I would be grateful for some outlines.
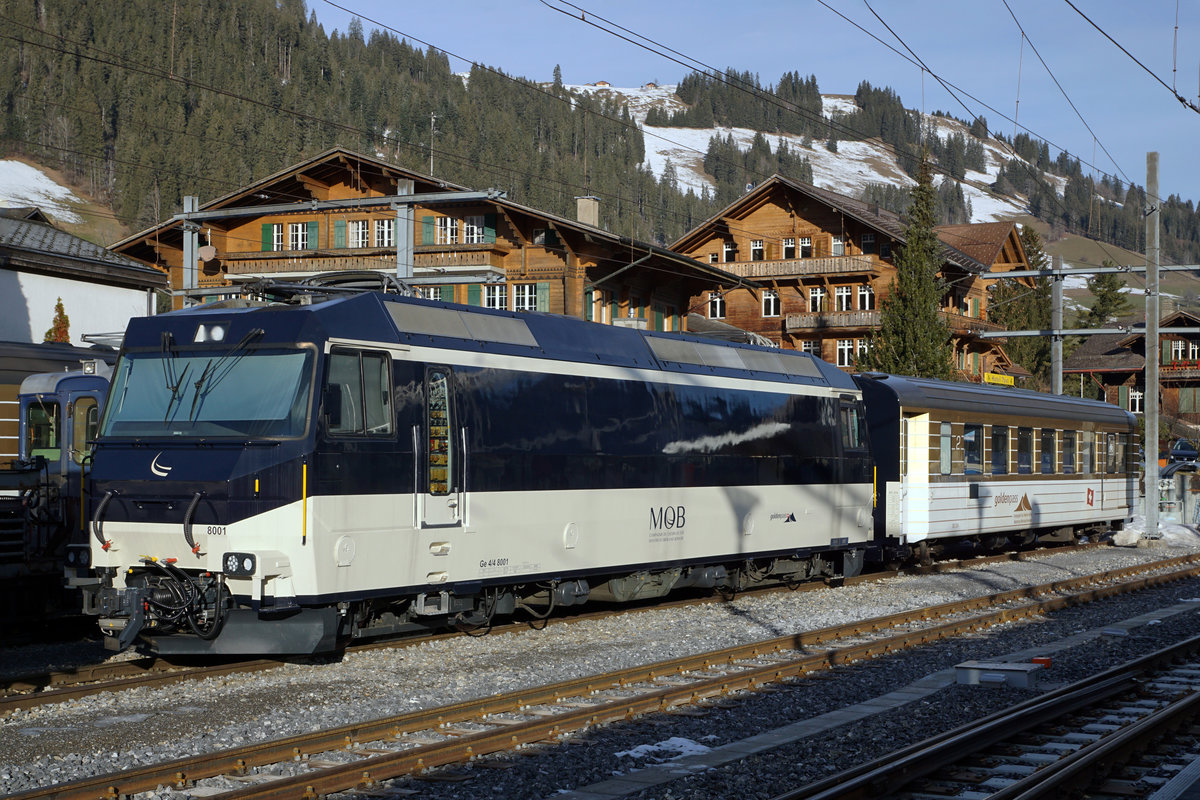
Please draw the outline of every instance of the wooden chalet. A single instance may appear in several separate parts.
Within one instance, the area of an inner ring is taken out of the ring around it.
[[[707,315],[770,339],[786,349],[802,349],[852,371],[857,355],[867,349],[870,334],[880,326],[880,306],[895,276],[894,252],[904,241],[905,227],[898,215],[868,203],[775,174],[673,244],[672,249],[762,285],[755,287],[710,287],[692,302],[705,307]],[[943,226],[936,230],[944,246],[941,275],[949,285],[941,310],[953,334],[955,365],[962,380],[981,381],[986,373],[1025,377],[1030,373],[1011,362],[996,339],[979,339],[980,332],[1003,330],[988,318],[990,273],[1029,269],[1015,224],[997,223]]]
[[[468,189],[401,168],[377,158],[335,148],[201,206],[200,211],[251,212],[202,222],[198,284],[214,300],[232,285],[265,278],[292,280],[334,271],[365,270],[397,272],[396,212],[391,206],[402,183],[412,181],[412,194],[438,193],[438,199],[414,204],[412,284],[423,296],[454,302],[520,311],[548,311],[606,323],[672,331],[684,330],[690,298],[712,285],[727,288],[755,283],[654,245],[612,234],[599,227],[599,200],[590,197],[578,198],[580,219],[567,219],[495,196],[481,201],[478,191],[462,201],[452,196]],[[112,245],[117,252],[167,271],[174,290],[183,289],[184,231],[180,220],[170,220]],[[380,202],[348,208],[314,208],[314,202],[376,199]],[[253,213],[256,206],[271,207],[262,214]],[[279,210],[280,204],[294,204],[295,209]]]
[[[1103,334],[1086,337],[1079,347],[1063,362],[1064,390],[1069,393],[1091,393],[1098,389],[1105,400],[1136,414],[1143,413],[1146,402],[1144,376],[1146,351],[1143,315],[1121,319],[1117,324],[1132,328],[1129,334]],[[1178,310],[1162,316],[1160,323],[1160,358],[1159,379],[1160,419],[1170,427],[1172,436],[1197,437],[1200,433],[1200,336],[1172,332],[1171,328],[1200,327],[1200,315]]]

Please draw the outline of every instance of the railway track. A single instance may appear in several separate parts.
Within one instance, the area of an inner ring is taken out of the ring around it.
[[[14,711],[78,699],[100,693],[143,687],[163,686],[178,682],[271,670],[290,662],[283,659],[258,659],[199,664],[148,657],[78,667],[68,670],[31,674],[0,680],[0,717]],[[1038,551],[1023,551],[959,560],[940,561],[928,566],[911,568],[902,572],[910,574],[926,574],[1007,561],[1024,560],[1035,557]],[[462,634],[445,632],[351,645],[346,652],[360,652],[378,649],[406,647]],[[648,604],[642,608],[621,607],[616,613],[635,613],[639,611],[724,601],[720,596],[709,595]],[[615,612],[611,608],[577,613],[552,619],[538,624],[564,624],[603,617]],[[830,583],[814,581],[790,587],[772,586],[746,591],[742,595],[797,590],[806,591],[824,588]],[[895,577],[903,571],[875,572],[847,580],[837,579],[834,583],[855,584]],[[513,622],[495,626],[492,630],[498,634],[528,629],[528,622]],[[1104,545],[1089,543],[1049,549],[1053,553],[1093,549]]]
[[[1186,731],[1200,719],[1200,637],[1196,637],[1021,704],[1013,708],[884,757],[863,766],[782,795],[774,800],[863,800],[879,798],[914,800],[954,797],[1001,800],[1097,796],[1133,798],[1150,796],[1162,781],[1138,779],[1162,761],[1145,758],[1144,753],[1181,729]]]
[[[645,714],[660,712],[703,714],[694,704],[804,676],[808,673],[1106,597],[1200,575],[1200,553],[1189,556],[861,621],[849,625],[782,637],[587,678],[265,742],[13,795],[12,800],[43,798],[111,798],[151,790],[160,785],[185,787],[215,777],[221,784],[204,786],[206,796],[227,789],[231,780],[240,788],[217,795],[223,798],[301,798],[372,787],[388,779],[560,737],[568,733]],[[1173,571],[1140,574],[1152,569]]]

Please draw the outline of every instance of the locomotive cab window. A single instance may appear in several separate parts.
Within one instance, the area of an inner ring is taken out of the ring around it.
[[[1033,432],[1031,428],[1022,427],[1017,429],[1017,470],[1019,474],[1032,474],[1032,450]]]
[[[449,372],[435,369],[428,373],[427,429],[428,433],[427,468],[428,490],[431,495],[445,495],[451,492],[452,459],[453,455],[450,436],[451,426],[450,392]]]
[[[842,445],[844,451],[867,449],[867,441],[864,416],[861,409],[855,405],[842,405],[841,410],[841,423]]]
[[[1041,433],[1040,452],[1040,470],[1042,474],[1054,474],[1056,469],[1056,431],[1053,429],[1042,429]]]
[[[325,411],[329,433],[335,435],[391,435],[393,427],[390,378],[390,359],[386,354],[343,350],[333,350],[329,359],[329,375],[326,388]]]
[[[964,459],[964,474],[973,475],[982,474],[983,460],[983,426],[976,424],[965,424],[964,429],[963,441]]]
[[[59,429],[59,404],[55,402],[43,402],[37,401],[28,406],[26,417],[26,445],[28,457],[42,456],[51,461],[56,461],[60,458]]]
[[[1008,428],[1004,426],[993,426],[991,433],[991,456],[992,474],[999,475],[1007,474],[1009,466],[1008,437]]]

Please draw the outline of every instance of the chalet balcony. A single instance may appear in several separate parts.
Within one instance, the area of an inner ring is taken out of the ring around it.
[[[721,263],[713,265],[729,273],[748,278],[769,278],[822,275],[879,275],[879,263],[874,257],[868,256],[852,255],[797,259],[766,261],[744,261]]]
[[[880,321],[880,311],[875,310],[867,311],[846,311],[788,314],[786,318],[786,328],[788,332],[831,328],[844,329],[867,329],[879,327]],[[960,335],[985,331],[1004,331],[1003,326],[986,320],[943,311],[942,315],[953,333]]]
[[[1200,361],[1194,360],[1179,360],[1160,365],[1159,375],[1161,381],[1166,382],[1200,378]]]
[[[333,250],[242,252],[224,254],[222,261],[228,275],[291,273],[306,272],[316,273],[351,270],[395,270],[396,253],[394,248],[340,249]],[[495,250],[492,244],[480,245],[438,246],[416,247],[414,253],[414,270],[418,275],[423,270],[450,271],[489,269],[504,271],[503,254]]]
[[[981,318],[971,317],[956,313],[943,311],[942,315],[953,333],[957,334],[999,331],[1005,330],[1004,326]]]

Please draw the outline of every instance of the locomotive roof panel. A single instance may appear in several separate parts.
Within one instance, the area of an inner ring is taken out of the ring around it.
[[[161,331],[171,331],[174,346],[193,344],[201,323],[229,322],[224,341],[231,345],[256,328],[264,329],[256,344],[282,344],[333,338],[427,346],[595,364],[756,379],[857,391],[849,375],[807,354],[743,344],[717,343],[686,334],[653,332],[593,323],[556,314],[502,311],[364,291],[306,305],[276,304],[245,308],[200,306],[168,314],[131,320],[124,344],[130,349],[162,347]]]
[[[1119,407],[1099,401],[1011,388],[873,373],[866,373],[855,378],[859,383],[885,387],[905,410],[919,409],[964,411],[969,410],[984,415],[1035,417],[1102,423],[1132,428],[1135,417]]]

